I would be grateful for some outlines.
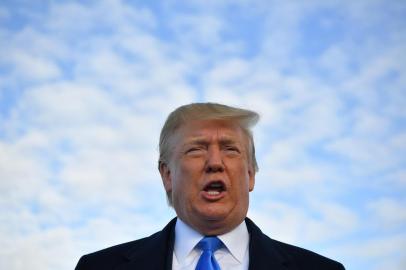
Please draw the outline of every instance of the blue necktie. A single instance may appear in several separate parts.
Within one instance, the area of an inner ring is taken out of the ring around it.
[[[216,237],[204,237],[197,245],[197,247],[201,249],[203,251],[200,257],[196,267],[196,270],[221,270],[219,265],[214,256],[214,252],[219,249],[222,245],[222,242]]]

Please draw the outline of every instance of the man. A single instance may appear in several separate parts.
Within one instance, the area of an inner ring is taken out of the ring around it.
[[[177,216],[163,230],[145,238],[105,249],[82,257],[75,269],[79,270],[182,269],[212,270],[224,269],[259,270],[263,269],[282,270],[344,270],[343,266],[339,263],[307,250],[279,242],[268,237],[246,216],[249,203],[249,192],[253,190],[255,182],[255,174],[258,169],[255,157],[254,141],[250,129],[258,120],[259,116],[255,112],[213,103],[195,103],[179,107],[169,115],[161,132],[159,148],[160,156],[158,166],[167,195],[168,202],[175,209]]]

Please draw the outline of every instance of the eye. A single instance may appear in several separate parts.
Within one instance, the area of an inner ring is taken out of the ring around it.
[[[226,146],[225,149],[227,152],[234,153],[240,153],[240,151],[238,147],[234,146],[233,146],[229,145],[231,146]]]
[[[205,150],[201,147],[189,147],[191,148],[187,148],[185,152],[187,154],[198,154],[202,152],[203,151]]]

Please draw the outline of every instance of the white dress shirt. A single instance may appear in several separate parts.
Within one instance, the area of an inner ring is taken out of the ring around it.
[[[214,255],[222,270],[226,270],[230,269],[237,270],[247,270],[249,263],[249,251],[248,247],[249,243],[249,234],[244,220],[241,224],[231,231],[225,234],[216,236],[222,241],[225,246],[216,251]],[[201,250],[195,247],[197,244],[204,236],[199,233],[186,224],[181,219],[177,218],[175,229],[175,242],[174,247],[172,269],[175,270],[194,270],[202,252]]]

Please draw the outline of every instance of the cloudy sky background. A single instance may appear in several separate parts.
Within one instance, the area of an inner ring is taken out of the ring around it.
[[[406,2],[370,0],[346,1],[147,1],[21,1],[0,2],[0,219],[0,269],[72,270],[81,255],[112,245],[146,236],[162,228],[175,213],[168,207],[156,165],[159,131],[168,113],[179,105],[191,102],[215,101],[257,110],[262,118],[254,130],[260,168],[248,215],[271,237],[310,249],[340,261],[349,269],[398,270],[406,268],[406,108]]]

